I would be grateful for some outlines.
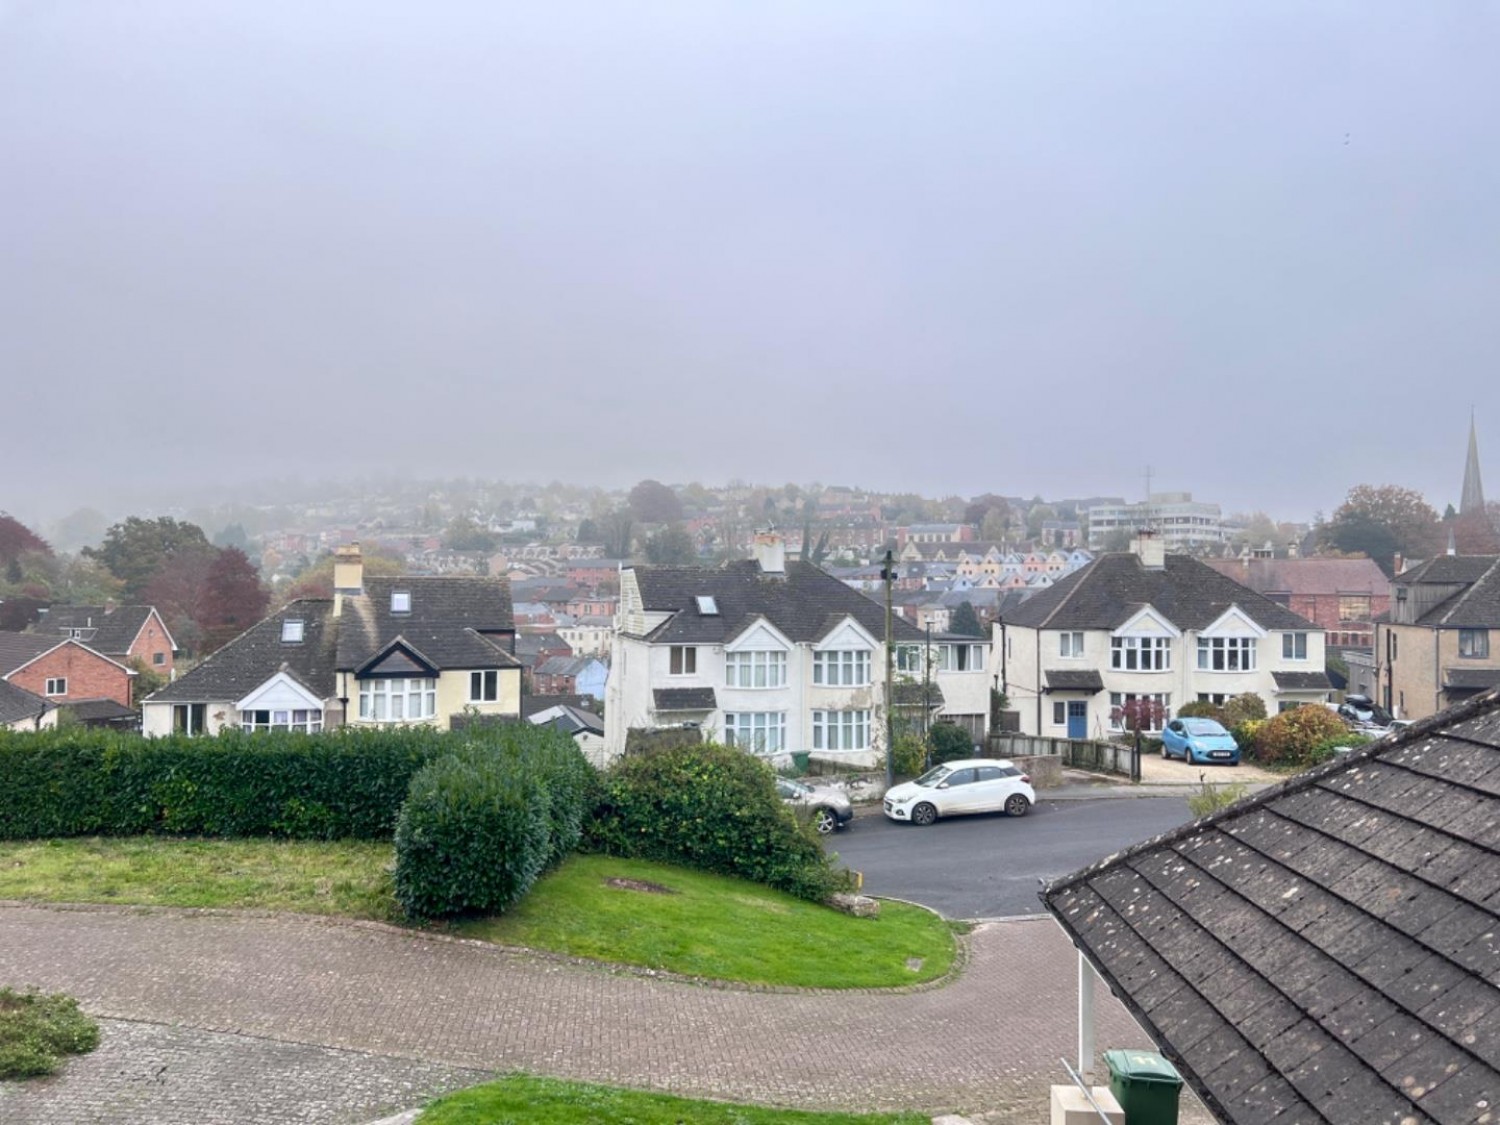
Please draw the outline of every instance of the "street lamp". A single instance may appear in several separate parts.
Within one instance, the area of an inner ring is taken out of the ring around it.
[[[894,655],[892,643],[892,612],[893,584],[895,577],[895,564],[892,551],[888,549],[885,554],[881,577],[885,585],[885,647],[886,663],[885,686],[885,761],[886,785],[888,789],[894,785],[893,740],[893,720],[892,715],[893,691]]]

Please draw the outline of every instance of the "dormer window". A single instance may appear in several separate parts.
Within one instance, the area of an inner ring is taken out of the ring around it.
[[[411,612],[411,595],[409,590],[393,590],[391,594],[391,612],[403,614]]]
[[[301,619],[286,619],[282,621],[281,640],[282,644],[299,644],[303,642],[305,622]]]
[[[715,616],[719,615],[719,611],[715,598],[708,595],[700,595],[695,597],[697,608],[700,615],[707,616]]]

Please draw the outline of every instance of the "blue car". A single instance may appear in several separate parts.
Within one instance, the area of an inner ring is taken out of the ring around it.
[[[1192,717],[1172,720],[1162,731],[1162,757],[1167,758],[1181,758],[1188,764],[1214,764],[1237,765],[1240,759],[1240,750],[1232,735],[1218,722],[1207,718]]]

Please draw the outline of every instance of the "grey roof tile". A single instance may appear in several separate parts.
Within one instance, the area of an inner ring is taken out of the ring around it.
[[[48,701],[42,697],[4,680],[0,680],[0,725],[7,725],[35,718],[50,708]]]
[[[661,688],[653,689],[653,706],[657,712],[669,712],[676,711],[687,712],[710,711],[718,708],[714,689],[710,687],[700,688]]]
[[[96,651],[115,657],[126,655],[131,645],[153,611],[153,607],[148,605],[117,606],[111,611],[107,606],[53,606],[32,628],[37,634],[66,636],[75,629],[84,631],[79,639]]]
[[[1500,1089],[1500,793],[1480,786],[1500,771],[1500,694],[1492,693],[1219,813],[1119,854],[1046,888],[1047,905],[1220,1119],[1241,1125],[1285,1113],[1333,1122],[1478,1119],[1478,1103]]]
[[[336,698],[336,631],[332,617],[332,601],[327,599],[299,599],[259,622],[174,681],[148,697],[149,702],[234,702],[285,667],[321,699]],[[288,620],[303,621],[303,640],[299,643],[283,643],[283,623]]]
[[[65,637],[14,632],[0,632],[0,676],[8,675],[37,657],[65,642]]]

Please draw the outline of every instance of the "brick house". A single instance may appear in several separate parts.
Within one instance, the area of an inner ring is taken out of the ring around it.
[[[127,709],[133,707],[132,688],[136,673],[121,663],[98,652],[78,640],[45,635],[0,632],[0,679],[41,697],[54,705],[71,705],[88,701],[109,700]]]
[[[156,608],[148,605],[124,606],[53,606],[30,628],[33,633],[71,638],[82,642],[95,651],[123,664],[135,660],[170,681],[173,677],[175,644]]]
[[[1374,620],[1390,610],[1391,583],[1373,560],[1366,558],[1308,558],[1245,558],[1204,560],[1208,565],[1326,630],[1328,647],[1369,649],[1374,643]]]

